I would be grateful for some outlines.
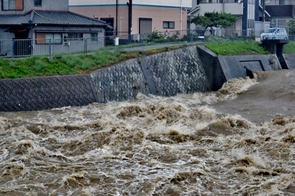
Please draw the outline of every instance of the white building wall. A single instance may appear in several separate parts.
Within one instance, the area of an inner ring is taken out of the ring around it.
[[[224,13],[230,13],[234,15],[242,15],[243,13],[243,4],[241,3],[224,3],[226,4],[218,3],[210,3],[206,4],[200,4],[200,9],[195,15],[201,14],[199,15],[204,15],[205,12],[212,12],[214,11]]]
[[[140,19],[144,18],[152,20],[152,30],[157,30],[163,32],[168,31],[187,30],[187,10],[191,9],[192,5],[192,0],[132,0],[132,30],[131,34],[140,34],[139,23]],[[118,30],[118,35],[122,35],[128,33],[128,8],[127,3],[130,0],[118,0],[118,13],[116,13],[116,0],[108,1],[110,0],[100,0],[99,2],[96,0],[69,0],[70,11],[76,12],[83,15],[100,19],[101,18],[109,18],[113,19],[114,25],[114,30],[116,27],[116,22],[118,22],[117,26]],[[175,27],[167,29],[163,27],[163,22],[167,22],[174,22]],[[118,15],[118,19],[116,21],[116,14]]]
[[[191,8],[192,6],[192,1],[190,0],[134,0],[132,1],[133,5],[150,6],[157,6],[176,7]],[[69,5],[72,6],[83,6],[81,5],[87,6],[91,5],[104,6],[112,5],[116,4],[116,0],[111,0],[113,1],[107,0],[99,0],[101,1],[93,0],[82,0],[84,1],[78,0],[69,0]],[[125,5],[129,1],[127,0],[118,0],[118,4]]]

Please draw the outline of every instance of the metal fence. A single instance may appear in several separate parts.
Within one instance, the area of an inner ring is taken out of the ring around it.
[[[36,56],[56,56],[66,54],[82,53],[87,51],[96,50],[100,48],[105,46],[105,38],[103,37],[101,38],[93,39],[89,38],[85,39],[69,39],[65,40],[61,39],[56,39],[52,40],[50,39],[11,39],[13,40],[4,39],[0,40],[0,56],[10,57],[15,58],[13,57]]]
[[[109,36],[90,38],[68,39],[20,39],[0,40],[0,56],[12,58],[30,56],[60,56],[68,54],[84,54],[86,55],[105,46],[120,45],[125,45],[140,46],[144,47],[151,44],[187,43],[194,42],[211,42],[222,41],[223,39],[232,40],[255,40],[255,35],[254,30],[240,31],[229,29],[209,29],[205,30],[197,29],[192,30],[180,30],[160,32],[161,31],[153,31],[152,33],[142,34],[133,34],[131,35],[125,34],[117,36]]]

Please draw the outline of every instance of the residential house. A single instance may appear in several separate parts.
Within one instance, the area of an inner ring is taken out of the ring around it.
[[[42,0],[0,0],[0,54],[9,56],[38,55],[46,54],[53,51],[57,53],[60,52],[71,52],[80,50],[84,50],[86,40],[88,49],[97,49],[104,46],[104,41],[105,29],[109,26],[103,21],[102,21],[75,13],[69,11],[68,0],[52,0],[48,1]]]
[[[71,11],[91,17],[106,21],[109,24],[114,27],[114,35],[123,39],[132,34],[133,39],[139,38],[138,34],[147,34],[153,32],[153,31],[166,32],[178,31],[179,32],[187,30],[187,13],[188,9],[191,9],[191,0],[136,0],[99,0],[101,1],[91,0],[84,1],[78,0],[69,0],[69,5]]]

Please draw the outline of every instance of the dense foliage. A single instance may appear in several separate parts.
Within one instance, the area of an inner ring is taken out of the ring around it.
[[[146,43],[161,43],[170,42],[179,41],[179,33],[180,32],[176,31],[172,34],[171,32],[165,31],[164,33],[157,31],[159,30],[154,30],[152,33],[148,34],[144,41]]]
[[[289,31],[289,35],[295,35],[295,19],[291,19],[290,21],[289,19],[288,25]]]
[[[145,42],[150,42],[161,43],[166,42],[167,36],[167,32],[166,32],[163,34],[156,30],[155,29],[152,33],[148,34],[147,39],[146,37]]]
[[[191,20],[191,22],[197,25],[200,25],[205,27],[206,30],[209,26],[210,28],[215,27],[225,27],[233,25],[236,21],[236,17],[229,13],[221,13],[213,11],[214,12],[206,12],[205,11],[204,16],[199,15],[195,17]]]

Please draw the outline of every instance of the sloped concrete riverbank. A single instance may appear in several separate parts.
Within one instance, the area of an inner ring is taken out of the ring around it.
[[[86,75],[43,77],[20,79],[8,79],[0,80],[0,111],[17,111],[42,110],[68,106],[80,106],[89,104],[95,102],[105,103],[111,101],[121,101],[134,99],[138,93],[165,96],[172,96],[181,93],[206,92],[218,90],[226,80],[238,77],[243,77],[247,76],[247,69],[254,71],[278,70],[281,69],[277,56],[272,54],[268,55],[224,56],[219,56],[202,46],[190,46],[184,48],[126,61],[115,65],[111,67],[101,69]],[[289,59],[295,58],[289,55]],[[295,67],[293,64],[289,67]]]

